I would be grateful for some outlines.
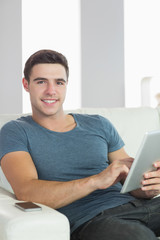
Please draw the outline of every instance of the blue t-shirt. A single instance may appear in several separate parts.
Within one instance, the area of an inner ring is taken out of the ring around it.
[[[84,178],[93,175],[97,174],[104,170],[108,165],[108,153],[115,151],[123,147],[124,145],[123,141],[114,127],[107,118],[97,115],[92,115],[72,114],[76,122],[76,126],[73,130],[66,132],[55,132],[41,126],[34,121],[31,116],[23,117],[5,124],[0,131],[0,159],[6,154],[10,152],[23,151],[30,153],[38,173],[38,178],[42,180],[67,181]],[[104,210],[115,207],[128,202],[134,198],[129,194],[120,194],[121,184],[119,183],[104,190],[97,190],[85,197],[59,209],[58,210],[67,216],[70,222],[71,232],[85,222],[89,220]]]

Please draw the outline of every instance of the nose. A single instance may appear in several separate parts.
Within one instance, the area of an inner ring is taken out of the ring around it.
[[[56,87],[54,83],[48,83],[47,85],[46,94],[51,96],[56,94]]]

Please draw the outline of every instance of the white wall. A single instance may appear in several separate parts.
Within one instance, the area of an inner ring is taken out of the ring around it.
[[[22,102],[21,79],[22,60],[21,29],[21,0],[1,0],[0,3],[0,114],[15,113],[22,113]]]

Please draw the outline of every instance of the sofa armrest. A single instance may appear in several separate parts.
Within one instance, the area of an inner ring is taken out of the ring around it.
[[[15,202],[18,202],[15,197],[14,194],[10,193],[2,188],[0,188],[0,239],[3,240],[45,240],[69,240],[70,238],[69,223],[67,218],[62,214],[55,210],[41,204],[37,204],[42,207],[42,211],[26,212],[23,211],[14,206]]]

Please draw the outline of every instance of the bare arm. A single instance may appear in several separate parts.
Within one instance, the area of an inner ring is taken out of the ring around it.
[[[104,189],[109,187],[124,178],[127,174],[129,170],[127,166],[129,160],[121,161],[123,160],[118,161],[118,155],[121,157],[129,157],[123,151],[123,149],[111,153],[109,157],[112,162],[105,170],[98,174],[93,176],[81,179],[65,182],[51,181],[39,180],[38,178],[37,171],[32,160],[31,156],[26,152],[14,152],[6,154],[2,159],[1,162],[2,169],[13,189],[17,198],[20,200],[38,202],[49,206],[53,208],[59,208],[69,204],[77,200],[86,196],[92,192],[98,189]]]
[[[132,158],[128,155],[124,149],[125,148],[122,148],[116,151],[112,152],[111,151],[108,155],[108,158],[111,163],[114,161],[121,159],[130,159],[131,161],[131,158],[133,163],[133,158]]]
[[[92,182],[90,178],[85,178],[85,179],[66,182],[48,181],[38,179],[37,171],[31,158],[29,153],[25,152],[14,152],[6,154],[1,161],[1,166],[4,173],[12,187],[18,200],[31,201],[41,203],[49,206],[53,208],[58,208],[66,205],[87,195],[95,189],[92,185]]]

